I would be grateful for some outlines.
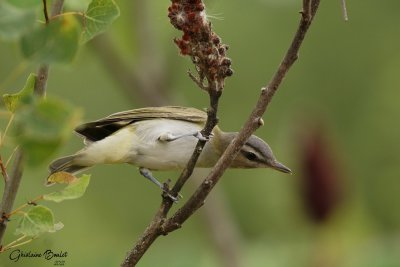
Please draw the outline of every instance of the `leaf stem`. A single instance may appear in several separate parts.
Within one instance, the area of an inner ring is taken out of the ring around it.
[[[37,237],[32,237],[29,239],[22,242],[20,242],[28,236],[24,235],[19,238],[11,242],[0,249],[0,253],[4,252],[13,248],[29,243],[35,239]],[[19,242],[21,243],[18,243]]]
[[[13,215],[20,212],[20,211],[29,206],[32,205],[37,204],[35,203],[43,199],[43,195],[41,195],[36,198],[32,200],[25,203],[17,208],[11,212],[3,216],[4,217],[8,219],[9,218]],[[3,218],[2,219],[1,217],[0,222],[2,222]]]
[[[74,11],[70,11],[72,12],[67,12],[52,16],[51,19],[51,20],[61,17],[75,15],[81,16],[85,18],[85,14],[84,12]]]

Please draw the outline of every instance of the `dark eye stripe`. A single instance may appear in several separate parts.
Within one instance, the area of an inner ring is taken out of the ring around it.
[[[257,156],[255,153],[251,152],[244,151],[243,154],[248,160],[253,161],[257,160],[258,157]]]
[[[257,154],[257,153],[249,151],[242,150],[241,152],[244,157],[250,161],[257,162],[263,162],[263,161]]]

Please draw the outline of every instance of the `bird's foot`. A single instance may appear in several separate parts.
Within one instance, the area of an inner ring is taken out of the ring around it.
[[[171,180],[169,178],[167,181],[163,183],[163,187],[161,188],[163,192],[162,196],[165,198],[169,198],[170,199],[175,203],[176,203],[181,199],[184,197],[179,193],[178,194],[176,197],[169,193],[171,192],[170,189],[169,185],[171,182]]]
[[[162,184],[154,177],[149,169],[141,167],[140,169],[139,167],[139,171],[141,175],[148,179],[159,187],[163,192],[163,197],[167,197],[171,199],[173,202],[177,203],[182,197],[183,196],[178,193],[178,194],[176,197],[170,194],[170,192],[169,185],[171,181],[169,178],[168,181]]]

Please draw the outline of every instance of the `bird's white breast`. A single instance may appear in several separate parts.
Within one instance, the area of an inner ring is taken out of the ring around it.
[[[196,138],[192,136],[183,137],[173,141],[160,141],[158,138],[162,135],[168,133],[176,136],[193,133],[201,130],[201,126],[197,124],[185,121],[164,119],[158,119],[152,120],[143,121],[133,124],[135,135],[134,145],[132,147],[130,155],[130,163],[139,166],[151,169],[159,170],[183,168],[185,166],[193,152],[195,146],[197,142]]]

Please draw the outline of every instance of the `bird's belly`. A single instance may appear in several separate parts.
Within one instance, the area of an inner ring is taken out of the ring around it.
[[[130,160],[132,164],[150,169],[157,170],[164,170],[183,169],[186,165],[190,158],[194,150],[195,146],[197,142],[197,139],[193,137],[183,137],[179,139],[174,141],[168,142],[157,141],[151,145],[141,147],[136,151],[136,155]]]

